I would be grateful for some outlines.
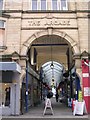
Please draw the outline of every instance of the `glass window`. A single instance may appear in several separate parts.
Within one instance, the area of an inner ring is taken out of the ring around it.
[[[4,23],[6,23],[2,20],[0,20],[0,28],[4,28],[5,27]]]
[[[67,8],[67,0],[61,0],[61,10],[66,10]]]
[[[32,0],[32,10],[37,10],[37,0]]]
[[[52,10],[57,10],[57,0],[52,0]]]
[[[11,88],[10,90],[10,84],[8,83],[0,83],[0,106],[4,107],[5,106],[10,106],[10,92]]]
[[[4,45],[5,35],[5,21],[0,20],[0,46],[3,46]]]
[[[46,10],[46,0],[41,0],[41,10]]]
[[[4,9],[3,8],[3,0],[0,0],[0,10]]]

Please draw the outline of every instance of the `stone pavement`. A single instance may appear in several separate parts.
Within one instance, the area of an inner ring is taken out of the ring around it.
[[[28,119],[31,120],[29,119],[34,120],[43,120],[41,119],[46,120],[66,120],[64,119],[71,120],[69,119],[80,120],[80,119],[83,120],[81,119],[85,120],[89,120],[89,116],[88,115],[78,116],[74,116],[72,113],[72,112],[71,108],[69,108],[63,104],[59,102],[57,104],[54,98],[52,98],[51,101],[52,101],[52,105],[54,113],[54,115],[51,115],[51,111],[48,109],[47,108],[46,115],[43,116],[44,104],[44,103],[35,107],[31,108],[28,113],[23,114],[25,115],[15,116],[4,116],[2,120],[6,119],[7,120],[13,119],[13,120],[18,119],[22,119],[23,120]]]

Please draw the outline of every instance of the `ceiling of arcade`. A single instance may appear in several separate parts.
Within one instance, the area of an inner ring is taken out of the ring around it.
[[[67,70],[67,54],[66,56],[67,51],[70,46],[68,44],[65,39],[58,36],[53,35],[51,36],[43,36],[37,39],[32,43],[32,47],[36,49],[37,53],[37,64],[38,68],[37,66],[38,69],[45,63],[52,60],[53,61],[55,61],[59,63],[64,65],[64,68],[65,66]]]
[[[69,53],[70,55],[72,52],[71,47],[64,38],[54,35],[43,35],[45,36],[40,37],[32,42],[31,49],[31,51],[34,47],[36,49],[37,55],[37,63],[36,61],[37,70],[40,70],[41,66],[42,66],[44,78],[45,78],[44,81],[47,81],[50,86],[52,83],[52,79],[54,75],[55,83],[55,84],[57,83],[58,85],[61,80],[61,77],[63,72],[63,68],[58,66],[63,66],[65,71],[65,69],[68,69],[68,60],[67,54],[68,48],[70,48]],[[50,61],[53,61],[54,68],[53,69],[50,67],[52,62]],[[72,57],[73,56],[69,55],[70,58],[69,59],[72,59]]]

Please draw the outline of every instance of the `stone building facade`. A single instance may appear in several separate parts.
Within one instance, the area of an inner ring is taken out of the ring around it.
[[[13,111],[6,114],[21,114],[20,113],[20,90],[19,90],[22,86],[22,82],[23,78],[26,73],[26,67],[27,53],[29,49],[30,49],[33,42],[38,39],[38,41],[41,37],[50,35],[51,36],[57,36],[64,39],[68,44],[73,52],[73,57],[72,54],[70,58],[71,60],[71,64],[74,59],[75,63],[76,71],[80,77],[81,82],[80,80],[82,86],[82,66],[81,62],[83,58],[88,59],[88,56],[90,52],[89,45],[89,38],[88,34],[89,26],[89,2],[84,0],[80,1],[77,0],[73,1],[61,0],[55,0],[56,2],[54,3],[50,0],[39,0],[35,1],[31,0],[4,0],[0,0],[0,6],[2,10],[2,13],[0,17],[0,54],[2,62],[10,62],[14,61],[15,63],[19,65],[20,69],[18,70],[14,69],[16,70],[15,76],[12,79],[11,91],[12,97],[9,99],[13,99],[15,98],[17,102],[15,108],[16,106],[16,111]],[[17,95],[13,96],[14,89],[18,90],[19,92],[15,94]],[[33,57],[32,55],[31,60],[31,65],[34,66]],[[40,64],[43,64],[43,60],[37,58],[41,61]],[[13,110],[14,104],[13,102],[11,103],[13,107],[11,109]],[[39,69],[39,63],[38,61],[37,69]],[[61,61],[65,60],[66,59],[64,55],[64,57]]]

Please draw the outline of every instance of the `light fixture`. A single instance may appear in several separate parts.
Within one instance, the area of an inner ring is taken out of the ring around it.
[[[52,85],[51,85],[53,88],[54,84],[54,66],[52,58],[52,47],[51,36],[49,36],[50,41],[51,43],[51,47],[50,45],[51,49],[51,62],[50,67],[52,71],[52,76],[51,81]]]
[[[52,82],[54,82],[54,78],[52,78]]]
[[[52,81],[54,81],[54,69],[52,69]]]
[[[52,61],[50,66],[52,70],[54,68],[53,61]]]
[[[53,69],[54,67],[53,61],[52,58],[52,42],[51,44],[51,63],[50,68]],[[50,35],[50,37],[51,37],[51,36]],[[51,40],[51,39],[50,38],[50,40]]]

